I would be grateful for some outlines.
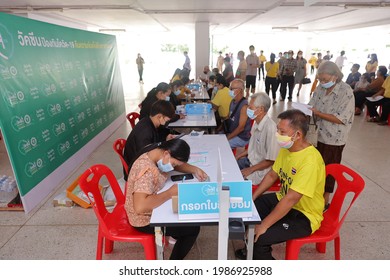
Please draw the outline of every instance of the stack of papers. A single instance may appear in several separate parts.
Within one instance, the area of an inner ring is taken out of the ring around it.
[[[366,98],[368,101],[373,102],[378,101],[384,98],[384,96],[378,96],[374,97],[366,97]]]
[[[302,111],[305,115],[312,116],[312,110],[309,109],[312,108],[312,106],[307,104],[300,103],[294,102],[292,102],[292,107],[301,111]]]

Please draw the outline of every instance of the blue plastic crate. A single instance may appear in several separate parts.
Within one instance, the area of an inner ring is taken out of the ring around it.
[[[187,86],[190,90],[194,90],[199,91],[201,87],[201,85],[199,84],[190,84]]]
[[[186,104],[185,106],[186,114],[189,115],[194,114],[200,115],[204,113],[206,108],[206,112],[208,113],[210,112],[212,107],[210,103],[196,103],[192,104]]]

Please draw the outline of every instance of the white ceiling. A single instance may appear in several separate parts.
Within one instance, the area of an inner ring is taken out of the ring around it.
[[[303,32],[314,32],[318,33],[347,30],[365,27],[374,27],[382,28],[389,36],[390,18],[390,0],[380,1],[366,1],[362,0],[346,1],[287,0],[283,1],[257,0],[142,0],[135,1],[124,0],[1,0],[0,11],[18,14],[24,14],[31,13],[54,19],[73,22],[81,25],[91,30],[110,29],[123,29],[128,32],[143,33],[171,31],[177,31],[194,28],[194,23],[200,21],[206,21],[210,23],[211,34],[226,34],[232,32],[243,32],[266,33],[273,32],[275,27],[281,27],[285,30],[297,30]],[[305,6],[303,2],[312,2],[312,6]]]

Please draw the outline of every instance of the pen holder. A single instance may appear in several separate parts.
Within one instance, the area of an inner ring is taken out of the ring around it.
[[[245,227],[242,218],[229,218],[229,240],[244,240],[245,234]]]

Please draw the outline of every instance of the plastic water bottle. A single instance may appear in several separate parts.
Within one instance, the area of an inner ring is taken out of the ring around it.
[[[203,119],[206,125],[208,124],[208,117],[207,104],[202,104],[203,106]]]
[[[3,175],[1,175],[0,178],[0,191],[5,191],[5,182],[7,178],[7,176]]]

